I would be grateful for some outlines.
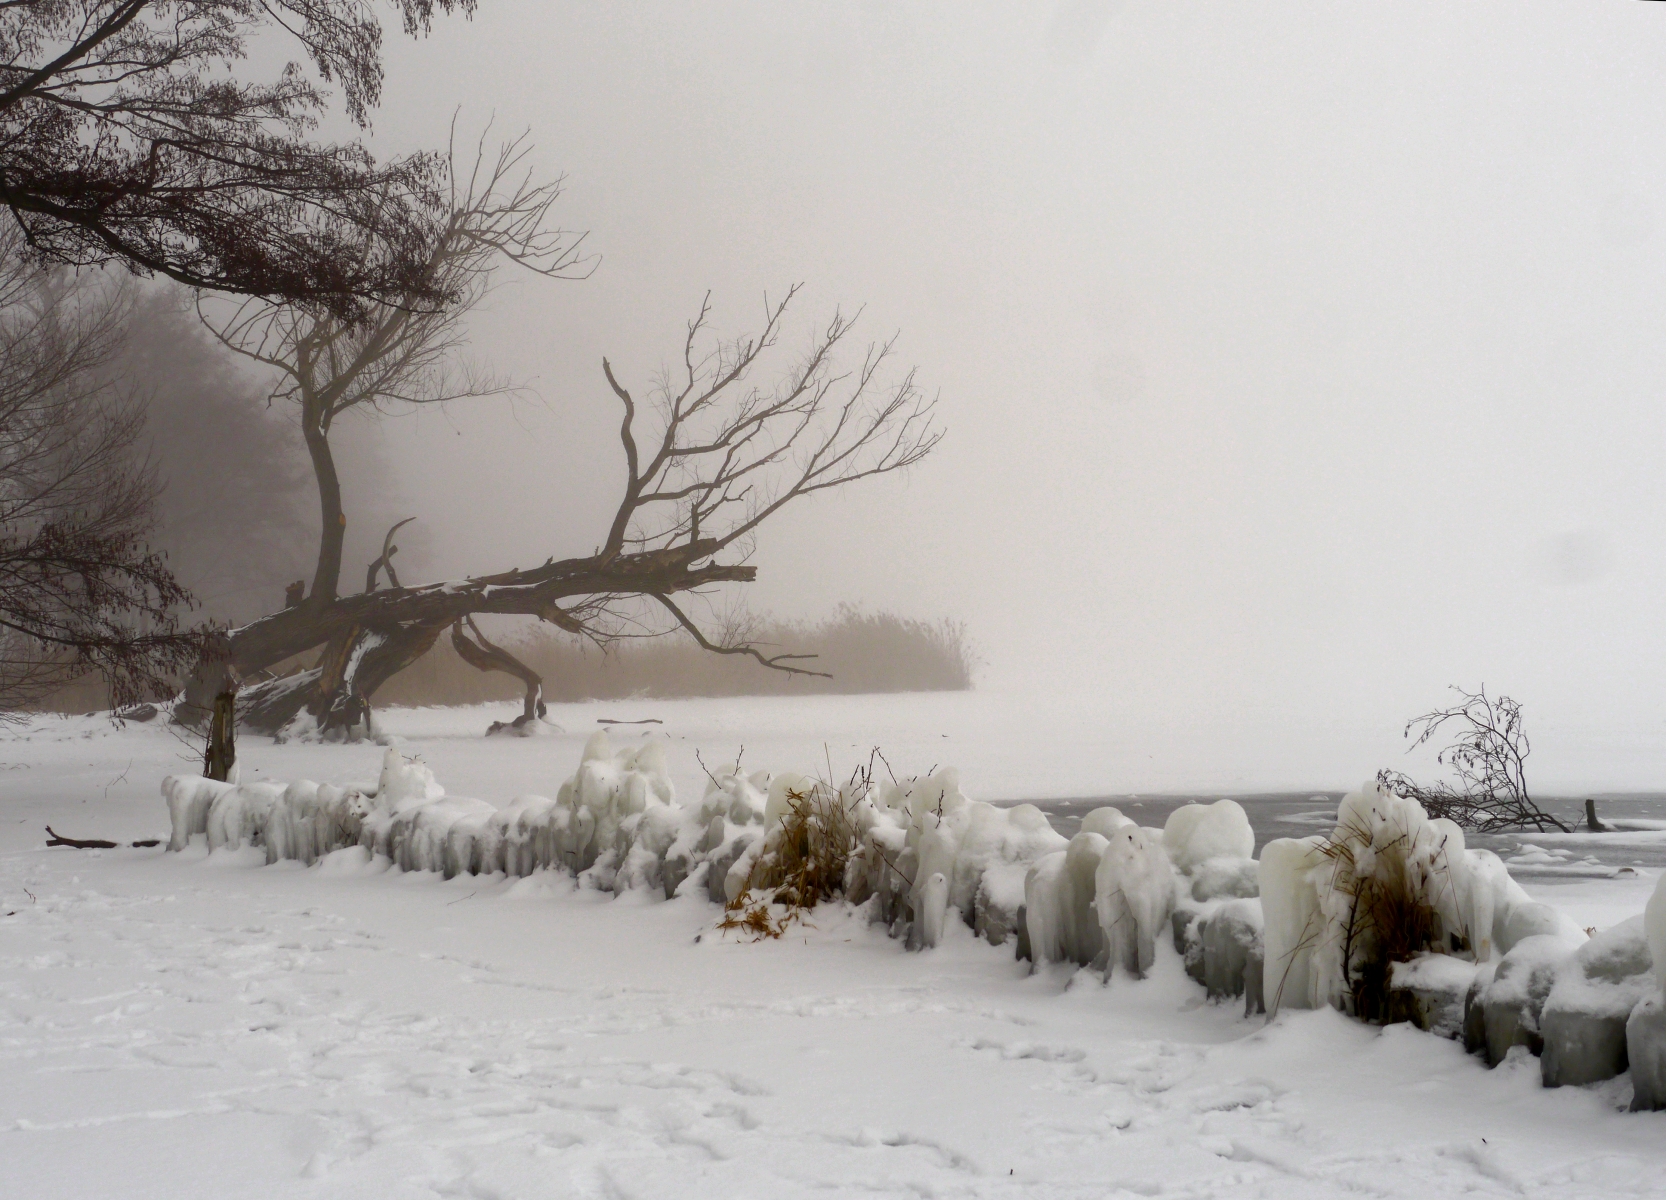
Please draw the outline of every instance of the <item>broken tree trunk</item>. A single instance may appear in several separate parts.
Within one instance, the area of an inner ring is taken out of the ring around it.
[[[351,626],[326,644],[317,667],[247,688],[241,724],[253,732],[279,736],[304,714],[311,719],[305,723],[324,737],[351,739],[371,734],[371,699],[379,687],[431,649],[444,626],[416,623],[408,625]]]

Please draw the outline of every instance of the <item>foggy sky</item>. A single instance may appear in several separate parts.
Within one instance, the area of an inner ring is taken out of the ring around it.
[[[472,324],[479,358],[534,383],[541,398],[395,421],[396,475],[420,521],[401,541],[437,575],[524,565],[599,543],[624,470],[599,358],[639,383],[676,354],[682,325],[710,287],[725,332],[755,327],[765,294],[806,282],[791,339],[839,305],[863,305],[870,337],[901,330],[900,354],[940,396],[948,440],[913,474],[807,502],[764,529],[752,606],[784,615],[821,616],[842,600],[967,621],[987,661],[982,687],[1002,695],[1055,694],[1062,709],[1194,729],[1203,754],[1215,728],[1286,722],[1393,749],[1403,719],[1440,701],[1451,682],[1510,692],[1540,732],[1666,728],[1666,486],[1660,469],[1666,384],[1665,7],[1639,4],[1232,4],[592,3],[486,0],[473,22],[445,21],[425,44],[390,37],[388,85],[373,144],[380,154],[442,143],[454,109],[462,132],[531,130],[540,172],[568,176],[558,215],[603,257],[589,281],[505,286]]]

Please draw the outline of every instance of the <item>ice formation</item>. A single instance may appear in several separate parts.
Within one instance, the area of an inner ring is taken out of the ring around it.
[[[1643,916],[1643,934],[1657,987],[1654,993],[1644,998],[1630,1013],[1626,1026],[1627,1057],[1633,1084],[1633,1111],[1666,1109],[1666,875],[1661,876],[1647,904]]]
[[[995,945],[1017,936],[1019,956],[1140,976],[1151,969],[1165,930],[1211,999],[1245,998],[1245,1012],[1354,1004],[1359,965],[1386,956],[1358,907],[1375,887],[1418,906],[1424,945],[1406,961],[1384,962],[1388,1000],[1374,1020],[1404,1020],[1463,1040],[1496,1064],[1518,1045],[1540,1055],[1546,1085],[1589,1083],[1632,1069],[1636,1108],[1666,1107],[1666,877],[1641,915],[1589,939],[1556,909],[1530,900],[1494,854],[1466,848],[1459,828],[1369,784],[1344,798],[1329,836],[1270,841],[1256,862],[1247,816],[1234,801],[1180,807],[1161,831],[1142,828],[1112,807],[1091,811],[1078,835],[1066,841],[1034,806],[998,807],[967,798],[953,769],[901,782],[877,783],[859,775],[840,788],[802,775],[718,767],[698,804],[679,806],[666,770],[664,743],[652,734],[622,747],[598,732],[554,797],[522,795],[503,807],[447,794],[426,765],[387,748],[378,780],[360,785],[228,783],[177,775],[162,781],[176,851],[200,837],[210,850],[259,845],[268,859],[313,863],[346,846],[417,872],[521,875],[560,869],[601,890],[653,889],[669,898],[694,887],[720,903],[737,898],[780,844],[795,808],[815,804],[848,848],[843,893],[918,949],[937,945],[958,920]]]
[[[1532,936],[1572,937],[1578,933],[1561,913],[1531,901],[1492,852],[1466,849],[1461,829],[1450,821],[1428,818],[1419,804],[1383,790],[1372,781],[1342,800],[1336,827],[1328,837],[1276,840],[1263,848],[1259,869],[1260,892],[1266,915],[1266,948],[1270,1006],[1309,1007],[1345,1004],[1357,968],[1379,952],[1376,936],[1368,923],[1362,941],[1357,910],[1373,889],[1403,897],[1426,909],[1431,918],[1431,949],[1486,962]]]
[[[1156,942],[1169,924],[1177,887],[1160,831],[1141,828],[1114,808],[1104,807],[1088,813],[1078,834],[1064,847],[1033,861],[1023,881],[1026,940],[1033,962],[1070,962],[1111,972],[1119,969],[1142,976],[1154,962]]]
[[[877,894],[886,920],[911,924],[911,940],[922,946],[936,945],[938,894],[933,875],[943,875],[942,909],[955,909],[961,919],[992,944],[1002,944],[1018,931],[1019,914],[1026,904],[1026,878],[1033,863],[1067,845],[1039,809],[1029,803],[1006,808],[968,799],[960,789],[958,773],[949,767],[920,780],[881,784],[852,799],[850,810],[858,847],[852,858],[850,895],[858,901]],[[915,919],[931,912],[930,924]]]
[[[1189,804],[1177,808],[1168,818],[1162,834],[1163,846],[1175,870],[1188,874],[1208,859],[1249,859],[1253,855],[1255,836],[1247,815],[1241,805],[1231,799],[1223,799],[1209,805]]]
[[[561,785],[557,800],[525,796],[501,809],[481,800],[448,796],[427,766],[388,747],[377,784],[345,788],[310,783],[231,785],[188,776],[169,776],[161,785],[172,819],[171,849],[182,849],[194,835],[204,835],[209,848],[264,845],[269,862],[283,858],[311,862],[336,849],[357,844],[407,870],[428,870],[444,874],[509,872],[522,875],[553,866],[596,873],[597,887],[659,883],[659,865],[681,827],[657,739],[616,751],[601,732],[589,741],[577,773]]]
[[[704,881],[696,880],[696,886],[704,886],[711,900],[722,904],[731,898],[725,886],[732,867],[762,837],[766,805],[773,777],[766,771],[743,773],[738,763],[720,767],[712,772],[706,791],[690,820],[685,821],[664,855],[663,886],[667,899],[675,895],[685,879],[696,876],[704,865]],[[736,892],[745,880],[737,881]]]
[[[1666,993],[1666,873],[1657,882],[1645,909],[1644,916],[1644,936],[1651,956],[1654,972],[1662,990]]]
[[[1169,924],[1175,890],[1173,872],[1160,840],[1143,828],[1130,824],[1120,827],[1108,838],[1095,873],[1095,907],[1105,942],[1107,973],[1119,968],[1135,976],[1143,976],[1154,962],[1156,941]]]

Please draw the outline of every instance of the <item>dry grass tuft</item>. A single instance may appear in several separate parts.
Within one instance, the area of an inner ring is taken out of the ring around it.
[[[764,846],[748,876],[746,885],[729,903],[717,928],[752,933],[754,940],[779,937],[792,923],[808,923],[806,915],[820,903],[836,899],[845,893],[849,864],[861,837],[851,817],[854,806],[872,785],[870,766],[857,769],[843,789],[823,780],[787,793],[788,811],[777,826],[767,833]]]

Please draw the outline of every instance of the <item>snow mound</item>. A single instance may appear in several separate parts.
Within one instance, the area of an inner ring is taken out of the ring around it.
[[[1250,859],[1254,853],[1255,836],[1247,815],[1241,805],[1231,799],[1223,799],[1209,805],[1189,804],[1179,807],[1168,817],[1162,835],[1163,846],[1175,870],[1184,874],[1211,858]]]

